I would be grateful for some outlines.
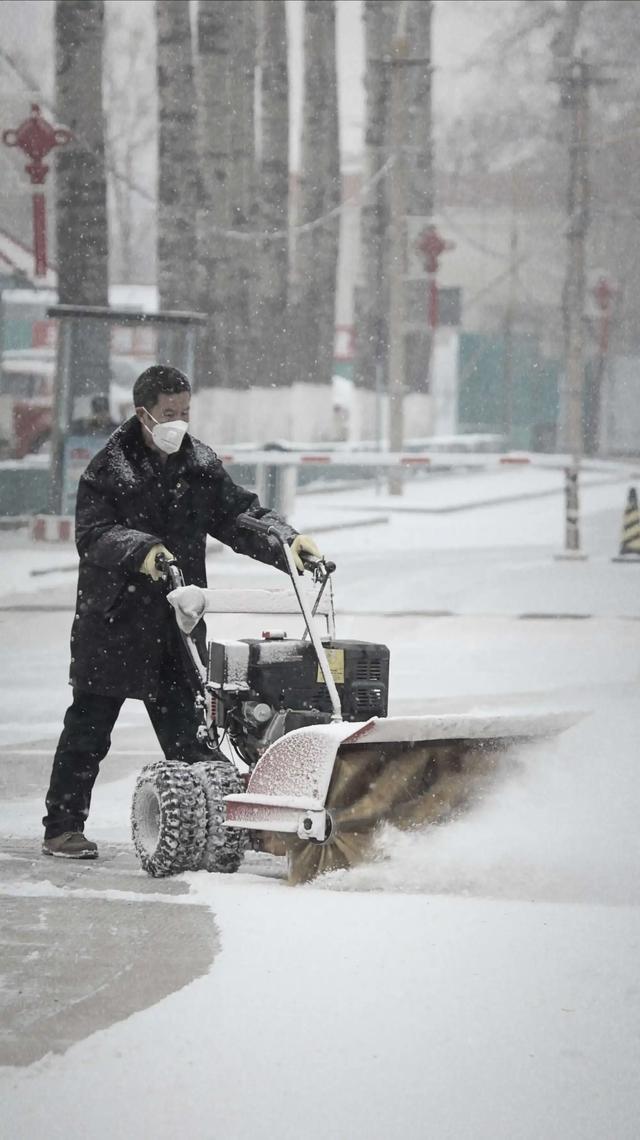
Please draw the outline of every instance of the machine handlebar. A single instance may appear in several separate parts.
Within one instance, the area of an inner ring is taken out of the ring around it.
[[[165,578],[168,577],[173,588],[177,588],[185,584],[182,572],[176,560],[170,560],[163,554],[157,554],[155,561],[156,567]]]
[[[283,548],[290,545],[278,527],[271,522],[246,514],[242,514],[237,517],[237,522],[240,527],[274,538]],[[323,557],[300,553],[299,556],[305,568],[321,577],[327,577],[335,571],[336,567],[335,563],[327,560]]]

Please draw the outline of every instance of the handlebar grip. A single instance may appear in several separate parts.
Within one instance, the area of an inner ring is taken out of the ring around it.
[[[184,585],[182,574],[178,563],[175,559],[171,561],[163,554],[157,554],[155,560],[157,568],[165,579],[168,576],[171,583],[174,587]]]
[[[262,534],[273,537],[284,547],[290,545],[289,540],[284,538],[278,527],[271,522],[246,514],[239,514],[235,522],[241,527]],[[336,568],[335,563],[328,561],[321,557],[299,553],[304,566],[311,570],[321,569],[328,575],[334,572]]]
[[[247,514],[241,514],[237,516],[236,522],[239,526],[245,529],[252,530],[257,533],[269,535],[270,534],[277,535],[277,530],[271,522],[266,522],[263,520]]]
[[[309,555],[299,551],[299,556],[304,566],[312,570],[318,568],[322,568],[326,574],[332,574],[336,569],[336,565],[334,562],[327,560],[321,556]]]

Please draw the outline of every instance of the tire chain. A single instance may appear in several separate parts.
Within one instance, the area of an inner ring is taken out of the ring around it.
[[[133,843],[143,869],[155,877],[165,877],[190,869],[201,860],[207,837],[206,821],[207,813],[205,794],[200,781],[194,774],[193,767],[183,763],[163,760],[146,766],[139,775],[134,793],[131,817]],[[138,817],[137,806],[141,791],[150,785],[160,804],[160,819],[157,845],[152,853],[146,850],[140,835],[141,822]]]
[[[244,784],[230,761],[223,760],[207,760],[192,765],[192,771],[201,784],[206,801],[206,838],[201,854],[190,863],[191,869],[202,869],[212,872],[235,873],[243,860],[249,837],[246,830],[224,827],[225,811],[224,796],[244,792]]]

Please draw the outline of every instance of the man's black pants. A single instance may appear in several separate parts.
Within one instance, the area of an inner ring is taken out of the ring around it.
[[[74,689],[72,702],[65,715],[64,726],[54,758],[50,784],[46,799],[47,814],[43,819],[46,839],[70,831],[82,831],[89,812],[92,791],[100,766],[110,747],[112,731],[125,698],[106,696]],[[198,721],[194,707],[194,692],[189,684],[180,659],[168,654],[162,664],[156,696],[144,702],[161,748],[166,758],[190,763],[210,757],[210,753],[196,740]]]

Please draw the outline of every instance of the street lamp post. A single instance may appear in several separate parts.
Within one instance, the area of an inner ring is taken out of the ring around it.
[[[590,189],[589,179],[589,88],[592,81],[591,71],[584,59],[575,57],[570,60],[561,77],[562,104],[569,111],[569,170],[567,204],[568,220],[566,231],[567,245],[567,260],[564,296],[566,424],[566,439],[570,460],[565,471],[565,550],[555,557],[570,559],[585,559],[580,542],[579,476],[581,459],[584,452],[583,406],[586,242],[589,224]]]
[[[602,430],[602,393],[607,370],[611,322],[614,307],[619,291],[618,285],[606,273],[601,273],[591,291],[598,311],[597,336],[597,357],[593,388],[590,420],[588,424],[587,441],[589,454],[597,454],[600,445]]]
[[[72,138],[71,132],[64,128],[55,128],[43,117],[37,104],[32,104],[30,116],[17,128],[3,131],[2,140],[8,147],[19,147],[31,161],[25,167],[33,187],[44,185],[49,168],[43,160],[55,146],[66,145]],[[36,277],[45,277],[47,270],[47,240],[45,198],[44,191],[34,189],[32,194],[33,210],[34,273]]]

